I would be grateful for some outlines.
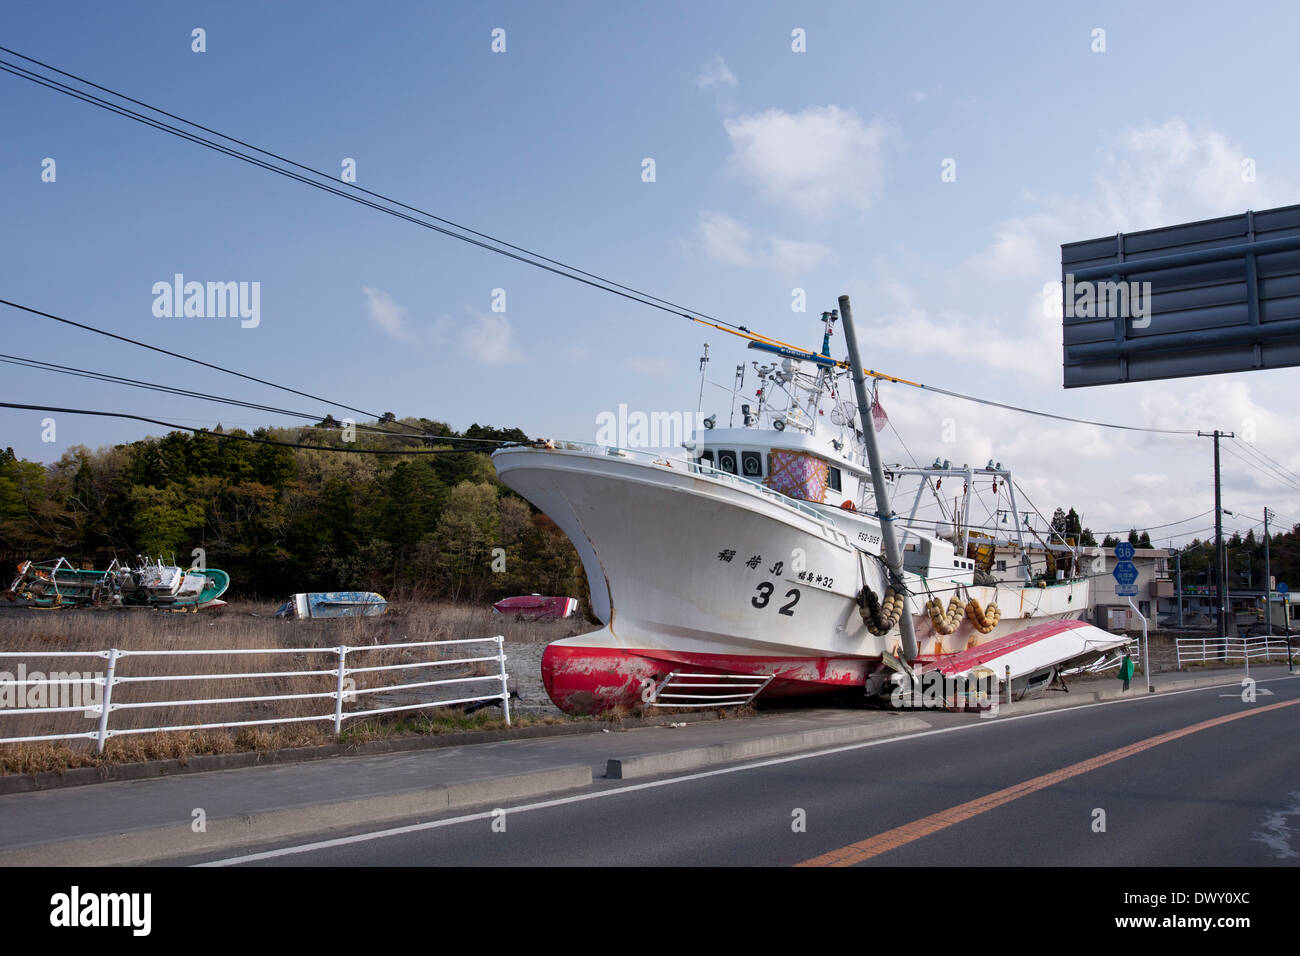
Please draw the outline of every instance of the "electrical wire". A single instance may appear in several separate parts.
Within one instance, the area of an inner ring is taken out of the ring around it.
[[[1293,490],[1300,491],[1300,484],[1288,480],[1280,475],[1262,468],[1256,463],[1235,451],[1231,446],[1224,444],[1222,449],[1249,467],[1253,472]]]
[[[202,429],[129,413],[47,406],[21,403],[0,402],[0,408],[59,413],[134,420],[219,439],[242,441],[266,445],[303,449],[315,451],[360,454],[404,455],[463,454],[469,450],[461,448],[421,449],[393,449],[345,448],[279,441],[251,436],[230,434]],[[524,443],[499,441],[495,443],[498,448],[519,446]],[[449,443],[456,439],[445,439]],[[422,440],[431,440],[426,436]]]
[[[0,298],[0,304],[61,323],[179,359],[214,370],[228,374],[340,408],[356,412],[378,420],[382,415],[295,389],[156,346],[134,339],[65,318],[8,300]]]
[[[0,362],[41,371],[47,371],[186,397],[198,398],[216,403],[264,411],[314,421],[325,421],[329,416],[296,411],[172,386],[162,385],[110,374],[0,353]],[[351,423],[358,430],[391,437],[427,440],[480,442],[493,440],[438,436],[428,432],[416,433],[393,432],[383,428],[362,423]],[[332,430],[330,426],[294,426],[300,428]]]
[[[754,341],[804,351],[795,346],[701,312],[692,313],[677,304],[533,252],[352,184],[352,190],[337,188],[333,176],[163,110],[1,45],[0,50],[121,99],[172,119],[311,173],[330,182],[316,181],[293,171],[75,88],[8,61],[0,60],[0,70],[82,101],[311,186],[493,252],[665,312]],[[914,382],[873,370],[863,369],[864,374],[876,379],[899,383],[961,400],[1055,420],[1140,433],[1195,436],[1196,430],[1164,429],[1100,422],[1036,410]],[[423,221],[399,210],[405,209],[436,222]],[[456,232],[434,222],[450,224],[462,232]],[[847,368],[848,362],[836,362],[837,366]],[[395,209],[380,203],[392,203]],[[360,194],[374,197],[374,202]]]

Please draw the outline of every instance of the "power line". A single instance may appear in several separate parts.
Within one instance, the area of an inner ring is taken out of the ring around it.
[[[1287,469],[1274,459],[1262,451],[1252,442],[1246,442],[1233,438],[1234,443],[1241,445],[1244,449],[1253,454],[1261,457],[1274,466],[1280,471],[1296,481],[1300,481],[1300,475]]]
[[[1234,457],[1245,464],[1254,472],[1281,484],[1293,490],[1300,491],[1300,484],[1295,483],[1272,471],[1266,470],[1257,463],[1234,451],[1232,445],[1224,445],[1223,448]]]
[[[288,169],[90,94],[8,61],[0,60],[0,70],[248,163],[487,250],[671,314],[755,341],[796,348],[731,322],[685,309],[677,304],[533,252],[352,184],[351,192],[337,187],[332,176],[163,110],[0,45],[2,51],[139,106],[311,173],[330,182],[319,182]],[[1196,431],[1152,428],[1093,421],[1025,408],[906,380],[872,370],[863,370],[871,377],[904,384],[962,400],[1061,421],[1150,434],[1194,435]],[[463,231],[458,232],[413,217],[397,209],[366,199],[359,192]]]
[[[689,312],[712,321],[730,325],[722,320],[643,291],[630,287],[564,262],[514,244],[356,184],[350,183],[352,189],[478,237],[573,272],[661,303],[681,313]],[[266,149],[187,119],[31,57],[0,45],[0,50],[121,99],[189,126],[206,132],[327,180],[333,185],[336,180],[334,176]],[[43,79],[33,72],[9,63],[21,72],[21,77],[37,81]],[[58,92],[70,92],[72,88],[58,83]]]
[[[1229,448],[1235,456],[1243,460],[1256,471],[1260,471],[1270,477],[1296,490],[1300,490],[1300,476],[1296,476],[1281,466],[1273,463],[1272,459],[1255,449],[1250,445],[1233,439],[1233,444],[1244,451],[1250,453],[1254,458],[1248,459]]]
[[[0,70],[31,81],[55,91],[231,157],[351,201],[506,257],[684,318],[699,321],[676,306],[662,305],[662,301],[642,293],[624,291],[627,287],[607,280],[583,278],[591,274],[576,270],[570,271],[546,263],[554,261],[510,251],[498,240],[484,241],[420,219],[335,185],[334,179],[314,170],[313,174],[328,178],[330,182],[319,182],[268,161],[179,128],[35,73],[8,61],[0,60]],[[710,323],[747,332],[743,327],[718,319],[710,319]],[[131,102],[138,101],[95,84],[89,84]],[[197,129],[207,129],[199,124],[180,120]],[[219,133],[217,135],[234,142],[243,142]],[[163,115],[172,115],[156,109]],[[294,163],[301,168],[311,168]]]
[[[47,406],[18,403],[0,402],[0,408],[47,412],[135,420],[218,439],[242,441],[267,445],[327,452],[393,455],[424,455],[462,453],[473,453],[472,449],[454,448],[405,450],[399,449],[347,448],[287,442],[244,435],[236,435],[192,427],[129,413]],[[495,441],[496,447],[507,447],[523,444],[517,442]],[[422,440],[430,440],[433,436],[427,436]],[[449,443],[457,439],[447,438]]]
[[[1091,532],[1095,535],[1099,535],[1106,536],[1111,535],[1126,534],[1133,530],[1148,532],[1170,527],[1189,522],[1213,513],[1213,508],[1209,510],[1179,521],[1172,522],[1165,524],[1144,527],[1120,529],[1109,531],[1103,531]],[[1180,534],[1191,532],[1179,532]]]
[[[237,399],[98,372],[0,353],[0,362],[41,371],[51,372],[133,387],[186,397],[192,397],[217,403],[306,419],[310,421],[325,421],[329,416],[296,411]],[[435,438],[441,440],[478,442],[492,440],[439,436],[426,432],[416,434],[389,431],[383,428],[361,423],[352,423],[356,429],[377,434],[399,438],[411,438],[424,440]],[[330,428],[330,426],[295,426],[301,428]]]
[[[381,415],[272,382],[175,352],[134,339],[65,318],[5,299],[0,299],[0,304],[48,319],[179,359],[214,370],[235,376],[264,385],[351,411],[357,412],[371,418],[380,419]]]

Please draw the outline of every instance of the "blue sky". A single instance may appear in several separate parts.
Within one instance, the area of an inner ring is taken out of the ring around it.
[[[1063,413],[1133,424],[1253,430],[1259,450],[1300,472],[1291,414],[1300,393],[1292,370],[1078,390],[1060,388],[1060,319],[1042,312],[1042,286],[1058,278],[1061,242],[1300,201],[1300,131],[1284,118],[1298,16],[1291,4],[1097,4],[1067,9],[1045,4],[684,3],[56,4],[8,0],[0,10],[0,44],[324,170],[355,158],[359,184],[619,281],[791,341],[818,343],[817,314],[850,292],[868,365],[905,377]],[[710,342],[716,382],[749,356],[737,340],[419,229],[0,74],[0,296],[364,408],[590,440],[602,410],[695,410],[701,343]],[[1170,522],[1210,508],[1209,444],[1053,424],[884,386],[881,399],[916,458],[1010,464],[1040,507],[1076,506],[1096,529]],[[322,406],[2,309],[7,353],[315,411]],[[0,400],[121,410],[194,425],[292,422],[0,364]],[[191,280],[260,282],[261,320],[155,318],[151,287],[179,272]],[[48,462],[75,444],[102,446],[158,431],[135,423],[57,416],[56,442],[42,442],[41,413],[0,411],[0,444]],[[1265,505],[1300,520],[1300,493],[1225,454],[1225,506],[1257,517]],[[806,289],[808,313],[791,312],[792,288]],[[1241,182],[1241,158],[1255,159],[1257,181]],[[43,158],[56,159],[57,181],[41,182]],[[206,30],[206,53],[191,51],[193,28]],[[492,29],[506,30],[506,52],[492,53]],[[807,53],[791,51],[793,29],[806,31]],[[940,180],[944,159],[956,160],[956,182]],[[655,182],[641,181],[644,158],[655,159]],[[1106,30],[1106,52],[1092,52],[1096,27]],[[491,311],[496,288],[506,290],[506,312]]]

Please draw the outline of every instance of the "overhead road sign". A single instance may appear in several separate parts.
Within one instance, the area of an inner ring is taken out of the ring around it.
[[[1061,245],[1064,381],[1066,388],[1294,366],[1300,365],[1300,204]]]

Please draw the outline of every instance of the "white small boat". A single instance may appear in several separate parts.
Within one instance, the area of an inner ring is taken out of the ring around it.
[[[300,619],[320,619],[354,617],[372,617],[384,614],[387,608],[387,603],[383,596],[374,592],[340,591],[295,594],[277,610],[276,617]]]

